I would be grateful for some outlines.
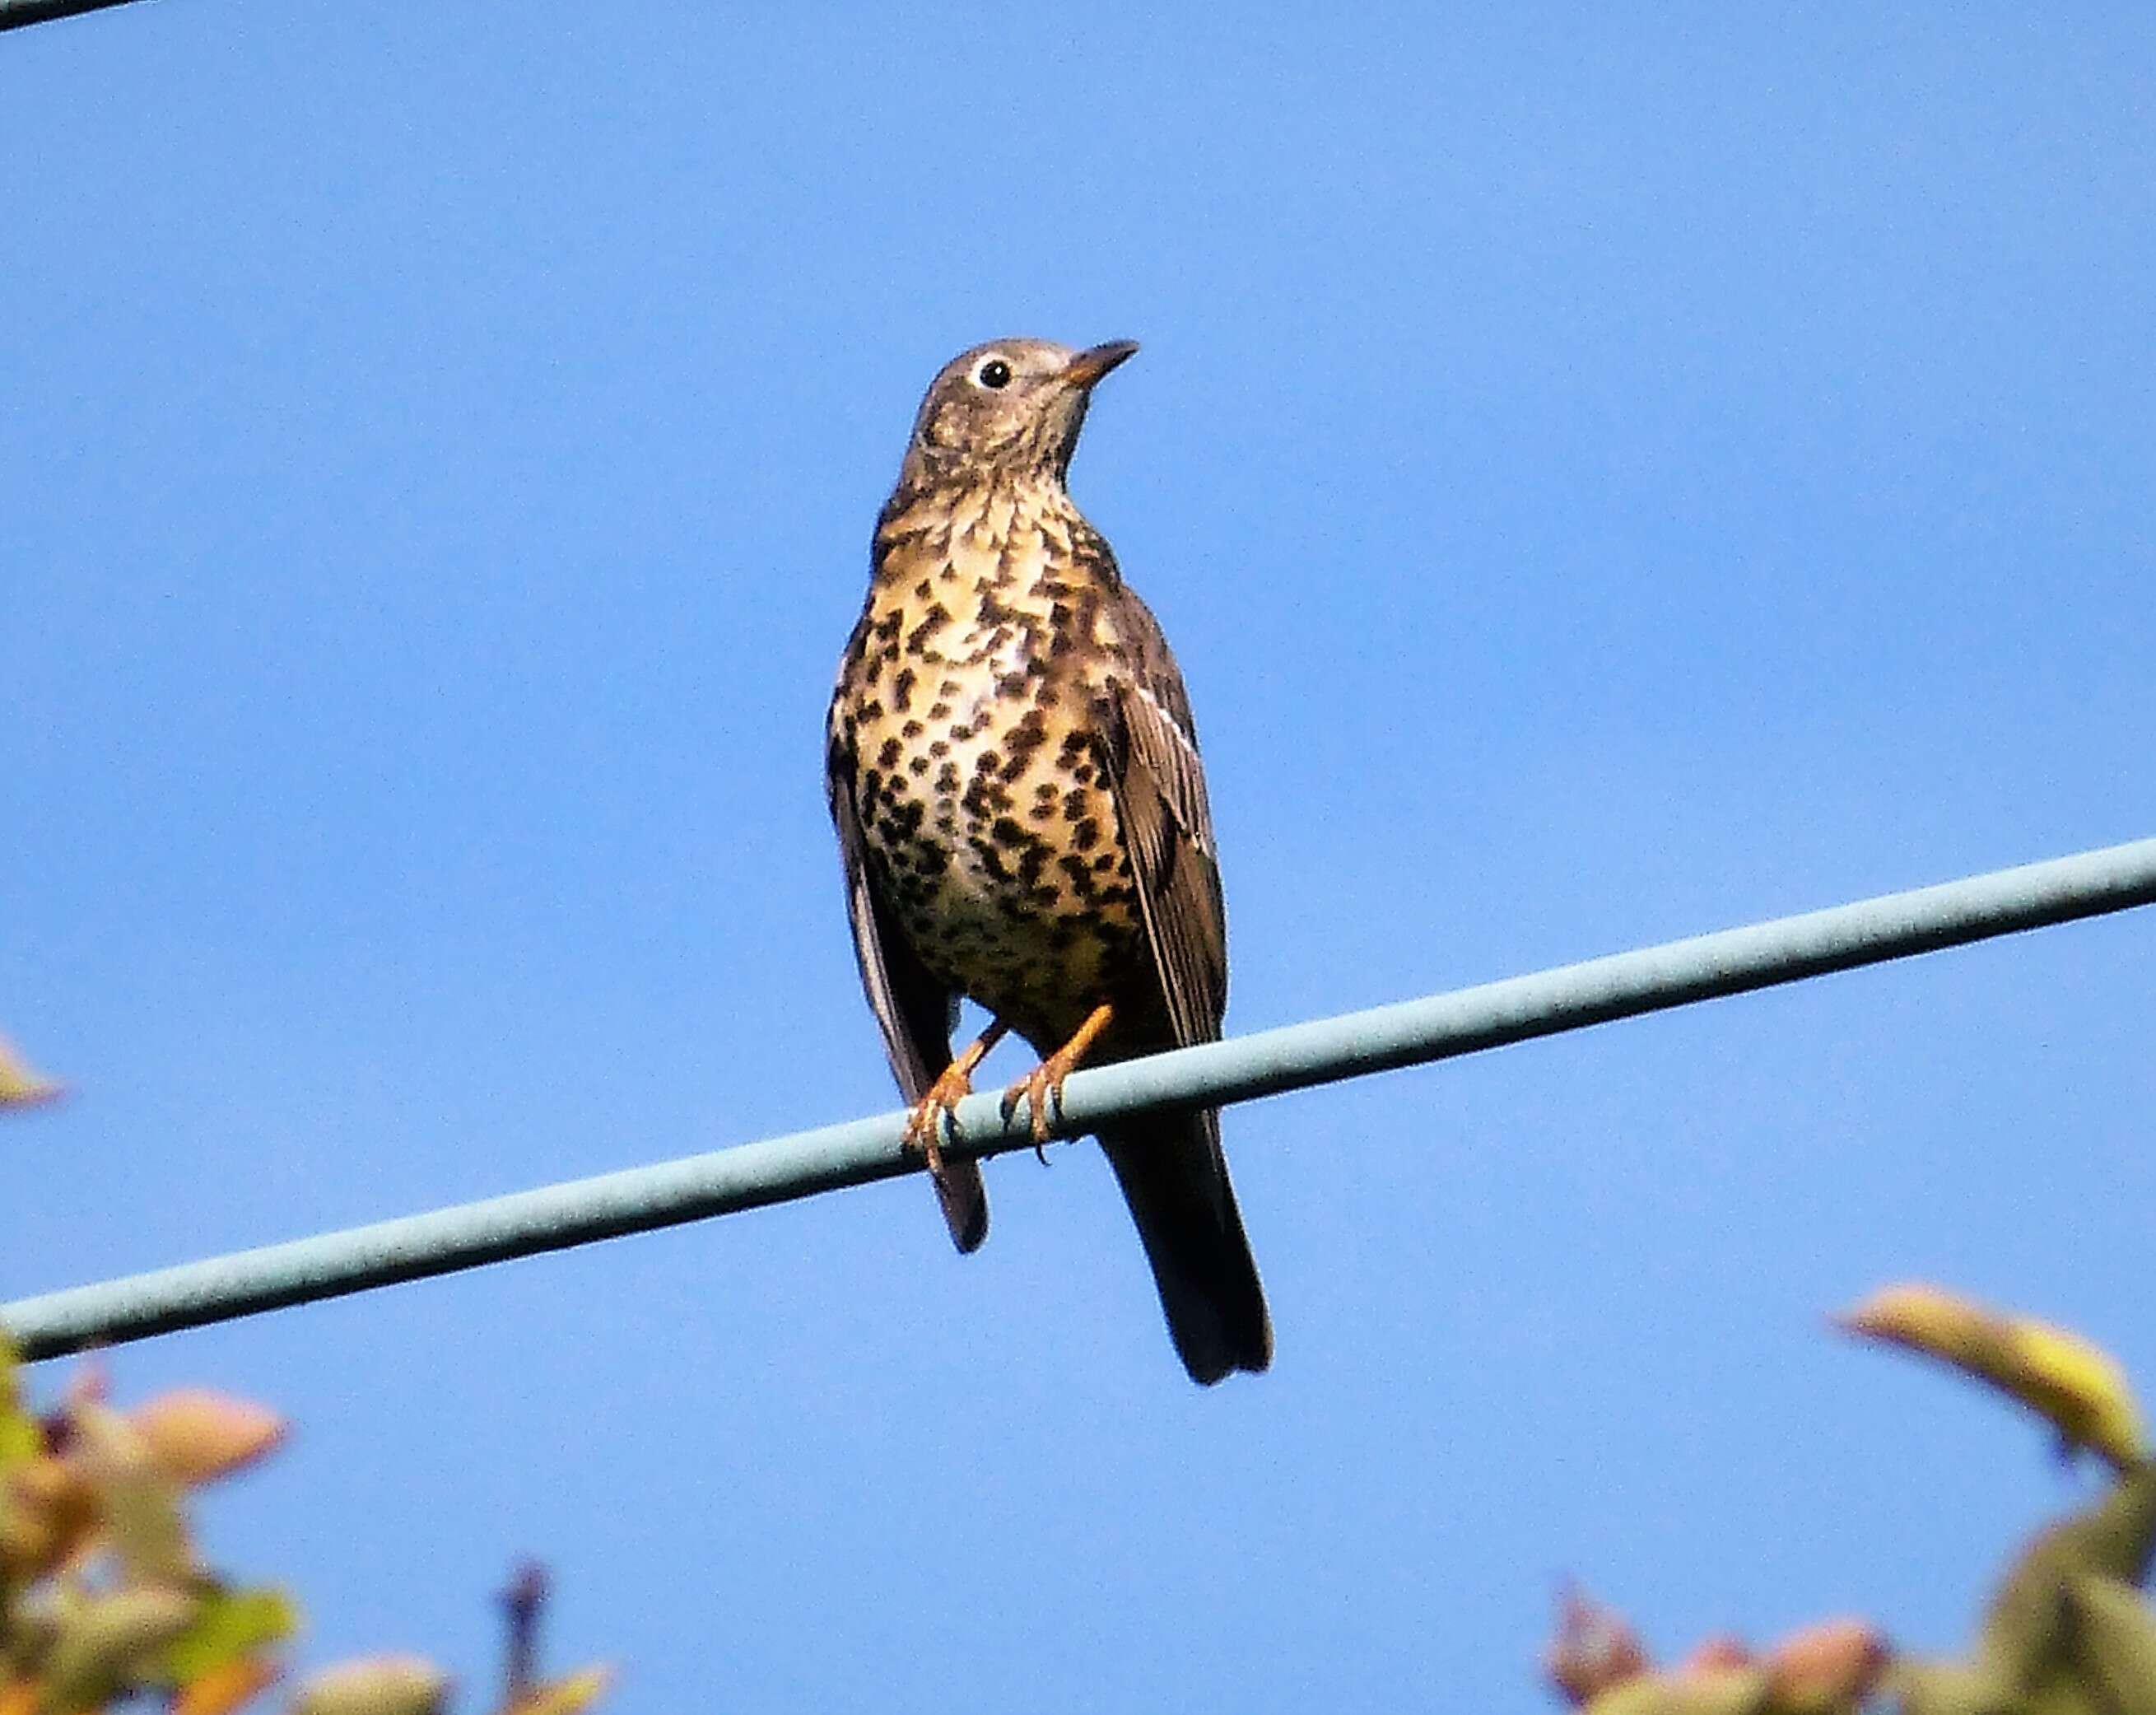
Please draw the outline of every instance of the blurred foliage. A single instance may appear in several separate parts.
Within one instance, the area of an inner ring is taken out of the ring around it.
[[[1588,1715],[1845,1715],[1897,1710],[1902,1715],[2156,1715],[2156,1615],[2142,1592],[2156,1543],[2156,1475],[2139,1408],[2122,1368],[2108,1353],[2066,1329],[1984,1308],[1935,1286],[1904,1285],[1883,1291],[1836,1320],[1845,1329],[1948,1364],[2046,1419],[2069,1450],[2088,1448],[2111,1465],[2114,1480],[2096,1501],[2040,1532],[2017,1553],[1984,1615],[1974,1649],[1964,1658],[1933,1659],[1896,1652],[1877,1625],[1848,1618],[1805,1627],[1760,1651],[1727,1636],[1707,1639],[1673,1666],[1658,1668],[1625,1618],[1578,1591],[1567,1593],[1544,1666],[1560,1694]]]
[[[0,1109],[26,1107],[52,1101],[62,1094],[62,1087],[37,1073],[4,1037],[0,1037]]]
[[[2085,1447],[2102,1456],[2122,1475],[2129,1474],[2149,1458],[2145,1425],[2124,1372],[2108,1353],[2073,1332],[2036,1320],[1991,1312],[1934,1286],[1906,1284],[1883,1290],[1835,1320],[1845,1329],[1940,1360],[1989,1384],[2051,1422],[2067,1451]]]
[[[297,1607],[280,1587],[232,1583],[203,1564],[188,1524],[192,1490],[260,1461],[283,1440],[283,1420],[259,1406],[206,1391],[176,1391],[124,1412],[108,1403],[101,1379],[90,1371],[58,1406],[39,1414],[24,1404],[13,1354],[0,1350],[0,1715],[80,1715],[129,1700],[155,1699],[173,1715],[223,1715],[252,1703],[283,1676],[280,1649],[299,1626]],[[333,1666],[300,1686],[284,1706],[295,1715],[434,1715],[448,1707],[447,1676],[423,1660],[381,1656]],[[496,1715],[577,1715],[603,1690],[604,1674],[593,1669],[549,1683],[529,1676],[531,1608],[511,1655],[527,1667],[511,1672]]]

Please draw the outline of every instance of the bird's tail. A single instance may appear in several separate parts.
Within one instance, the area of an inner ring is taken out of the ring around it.
[[[943,1158],[937,1163],[932,1176],[937,1195],[955,1246],[961,1254],[968,1254],[978,1249],[986,1239],[988,1225],[988,1204],[980,1165],[977,1161]]]
[[[1268,1311],[1219,1141],[1217,1113],[1209,1112],[1148,1118],[1103,1134],[1101,1140],[1126,1198],[1152,1267],[1173,1341],[1188,1374],[1200,1384],[1212,1384],[1235,1370],[1263,1372],[1271,1361],[1272,1336]]]

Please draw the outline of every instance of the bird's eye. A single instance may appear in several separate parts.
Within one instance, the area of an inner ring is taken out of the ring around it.
[[[1012,377],[1010,365],[1000,358],[991,358],[981,365],[977,373],[977,380],[982,387],[998,391],[1008,385]]]

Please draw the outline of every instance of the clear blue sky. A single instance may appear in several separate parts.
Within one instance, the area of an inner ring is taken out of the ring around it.
[[[406,6],[164,0],[0,38],[1,1021],[79,1096],[7,1130],[0,1288],[9,1296],[889,1108],[894,1094],[853,970],[820,784],[821,710],[919,390],[957,348],[1005,332],[1146,343],[1098,397],[1073,487],[1175,639],[1200,715],[1229,891],[1235,1030],[1256,1028],[2153,832],[2156,29],[2143,8],[1570,8],[998,13],[860,6],[753,23],[706,4]],[[1954,1646],[2012,1539],[2076,1492],[2026,1427],[1970,1389],[1831,1338],[1821,1316],[1887,1279],[1925,1276],[2068,1320],[2111,1343],[2156,1389],[2154,922],[2127,917],[1231,1112],[1226,1138],[1279,1329],[1275,1372],[1200,1393],[1173,1361],[1128,1223],[1091,1144],[996,1163],[988,1249],[955,1257],[922,1183],[898,1184],[154,1343],[113,1359],[123,1394],[194,1380],[266,1397],[299,1420],[290,1454],[215,1503],[212,1542],[235,1566],[290,1572],[315,1613],[309,1658],[398,1646],[490,1676],[505,1569],[532,1551],[560,1576],[552,1651],[626,1664],[615,1709],[1530,1709],[1553,1588],[1573,1572],[1671,1646],[1858,1609],[1920,1646]]]

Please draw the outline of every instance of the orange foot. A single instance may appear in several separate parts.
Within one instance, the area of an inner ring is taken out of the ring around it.
[[[1022,1100],[1028,1106],[1032,1134],[1037,1154],[1049,1139],[1051,1115],[1060,1117],[1063,1083],[1070,1071],[1075,1069],[1112,1019],[1112,1006],[1104,1004],[1096,1008],[1070,1040],[1004,1092],[1000,1107],[1005,1125],[1012,1121]]]
[[[911,1110],[902,1139],[902,1147],[921,1151],[932,1174],[940,1178],[943,1170],[940,1145],[943,1131],[957,1104],[972,1093],[971,1073],[1006,1032],[1007,1027],[996,1021],[973,1044],[939,1074],[927,1093]]]

